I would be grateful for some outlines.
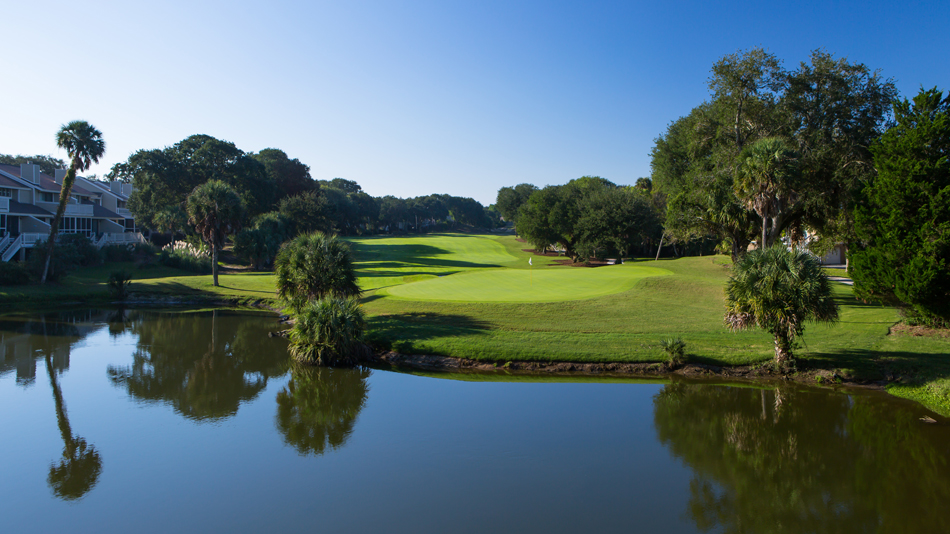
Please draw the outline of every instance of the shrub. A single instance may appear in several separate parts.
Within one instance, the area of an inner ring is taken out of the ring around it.
[[[669,365],[672,367],[678,367],[682,365],[686,362],[685,350],[686,344],[681,338],[671,338],[661,340],[660,344],[667,356]]]
[[[285,301],[293,311],[299,311],[311,301],[328,296],[359,296],[361,292],[357,283],[349,248],[347,244],[335,236],[315,232],[298,236],[284,245],[275,259],[276,284],[278,296]]]
[[[200,274],[207,274],[211,272],[211,259],[207,251],[183,241],[179,241],[162,248],[159,259],[160,263],[166,266],[194,272]]]
[[[58,280],[76,268],[100,264],[103,257],[100,252],[90,240],[81,234],[60,234],[55,247],[47,278],[50,282]],[[26,263],[26,267],[31,276],[37,279],[41,277],[44,268],[47,251],[45,241],[39,239],[30,251]]]
[[[108,281],[108,286],[111,296],[117,299],[124,300],[127,296],[129,287],[131,280],[131,274],[125,271],[115,271],[110,274]]]
[[[369,352],[369,348],[362,342],[366,324],[364,313],[356,297],[327,297],[309,303],[296,314],[294,325],[289,334],[291,355],[297,360],[306,363],[320,365],[352,366],[358,364],[361,357]]]
[[[19,285],[23,285],[29,283],[29,273],[24,265],[18,262],[0,262],[0,285],[6,286]]]

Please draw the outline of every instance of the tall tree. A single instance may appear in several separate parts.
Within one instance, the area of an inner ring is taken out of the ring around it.
[[[291,160],[284,151],[274,148],[268,148],[251,155],[254,159],[263,164],[270,182],[274,183],[277,189],[276,194],[278,200],[286,197],[300,194],[305,192],[319,189],[319,183],[311,177],[309,167],[295,158]]]
[[[213,285],[218,287],[218,255],[227,236],[238,232],[241,228],[245,212],[243,202],[235,190],[225,183],[218,180],[210,180],[197,187],[187,199],[187,210],[190,224],[194,225],[196,231],[209,246],[212,252],[212,267]]]
[[[856,191],[873,173],[867,148],[881,132],[887,120],[887,104],[897,92],[893,83],[861,64],[851,64],[820,50],[813,52],[809,63],[803,62],[797,70],[785,71],[774,56],[758,48],[724,57],[713,66],[710,82],[711,100],[695,108],[689,115],[673,123],[665,134],[658,139],[652,153],[653,181],[655,188],[667,197],[667,231],[683,240],[703,234],[714,234],[732,249],[734,259],[744,252],[751,236],[762,233],[761,217],[756,217],[751,203],[741,201],[734,183],[740,170],[745,148],[764,138],[783,137],[795,153],[800,176],[797,187],[797,202],[783,210],[782,218],[770,220],[766,233],[773,236],[807,226],[825,236],[847,240],[852,234],[851,211]]]
[[[519,210],[522,205],[526,202],[533,192],[539,189],[531,184],[523,183],[512,187],[503,187],[498,191],[495,204],[496,208],[505,220],[516,224]]]
[[[61,221],[70,198],[77,172],[87,170],[93,163],[97,163],[105,151],[105,144],[101,132],[86,121],[73,121],[61,127],[56,137],[57,146],[67,151],[70,159],[70,164],[61,186],[59,204],[51,226],[46,253],[45,263],[41,279],[41,284],[46,282],[51,259],[54,251],[55,243]]]
[[[943,326],[950,324],[950,98],[935,88],[921,91],[911,102],[905,99],[894,104],[896,123],[872,148],[878,175],[864,190],[865,203],[857,211],[857,240],[852,247],[850,268],[857,296],[868,300],[881,301],[901,307],[912,320]]]

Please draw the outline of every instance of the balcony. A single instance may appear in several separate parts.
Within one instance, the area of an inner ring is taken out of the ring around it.
[[[0,213],[4,213],[9,212],[9,205],[10,199],[7,197],[0,197]]]
[[[89,204],[66,204],[65,216],[69,216],[73,217],[80,216],[90,217],[93,216],[93,205]]]

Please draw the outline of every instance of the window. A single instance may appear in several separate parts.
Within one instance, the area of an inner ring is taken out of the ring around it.
[[[0,197],[6,197],[11,198],[13,197],[13,193],[11,189],[5,188],[0,188]]]
[[[60,231],[63,233],[80,233],[87,236],[91,236],[92,232],[92,220],[88,218],[64,217],[60,221]]]
[[[40,201],[45,202],[51,202],[49,203],[57,202],[55,201],[53,193],[40,192]]]

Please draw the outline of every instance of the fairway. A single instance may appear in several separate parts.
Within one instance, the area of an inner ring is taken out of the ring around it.
[[[586,299],[618,293],[631,289],[640,279],[674,274],[666,269],[636,265],[616,265],[593,269],[589,268],[570,268],[529,270],[497,269],[461,273],[383,289],[379,292],[398,299],[455,302],[551,302]]]

